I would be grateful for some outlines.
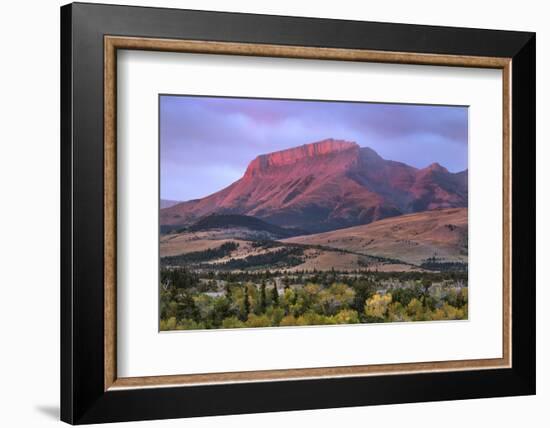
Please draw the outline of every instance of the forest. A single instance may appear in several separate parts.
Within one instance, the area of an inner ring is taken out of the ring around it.
[[[443,320],[463,320],[468,318],[468,298],[467,273],[461,271],[439,272],[379,272],[359,271],[351,272],[325,271],[315,272],[274,270],[249,272],[213,271],[195,271],[185,268],[162,267],[161,271],[160,292],[160,330],[215,329],[370,323]]]

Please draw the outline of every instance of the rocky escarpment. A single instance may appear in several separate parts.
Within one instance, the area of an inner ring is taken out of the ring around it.
[[[439,208],[467,207],[467,172],[451,173],[439,164],[433,164],[421,170],[402,163],[384,159],[373,150],[348,141],[327,139],[318,142],[259,156],[251,161],[242,178],[225,188],[205,198],[184,202],[162,210],[160,218],[162,225],[188,225],[209,214],[237,214],[253,216],[280,226],[300,228],[312,232],[323,231],[369,223],[383,218],[409,213]]]

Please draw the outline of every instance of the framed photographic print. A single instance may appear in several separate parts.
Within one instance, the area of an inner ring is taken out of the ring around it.
[[[531,33],[75,3],[61,8],[62,235],[61,352],[62,420],[75,424],[535,394],[535,35]]]

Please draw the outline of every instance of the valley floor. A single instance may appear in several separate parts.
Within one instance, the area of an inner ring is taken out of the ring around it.
[[[161,236],[160,247],[162,266],[185,266],[203,270],[238,270],[285,269],[291,271],[340,270],[408,271],[443,270],[465,270],[467,266],[467,208],[454,208],[437,210],[389,218],[369,224],[317,234],[280,239],[265,231],[250,230],[242,227],[217,228],[195,231],[185,230]]]
[[[467,208],[452,208],[394,217],[365,225],[322,233],[285,238],[275,235],[277,229],[261,230],[238,226],[220,227],[221,217],[206,219],[210,226],[205,230],[185,228],[161,236],[160,330],[238,328],[442,320],[468,319],[467,243]]]

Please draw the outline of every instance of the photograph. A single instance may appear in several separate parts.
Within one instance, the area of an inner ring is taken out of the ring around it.
[[[198,96],[159,95],[160,184],[159,265],[159,326],[161,331],[451,320],[468,320],[468,106],[456,106]]]

